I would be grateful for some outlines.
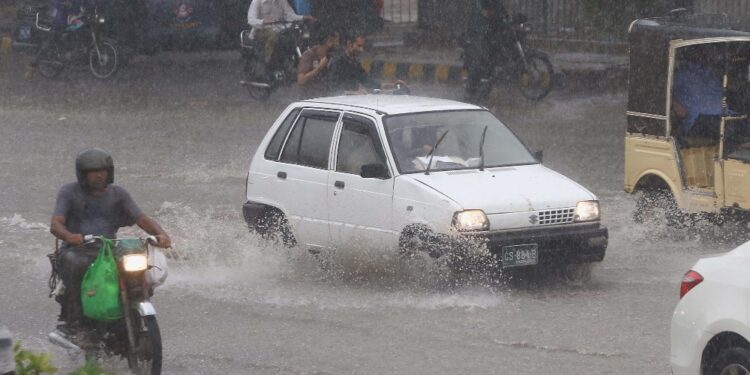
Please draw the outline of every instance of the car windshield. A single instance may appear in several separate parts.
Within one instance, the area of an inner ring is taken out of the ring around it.
[[[431,171],[479,168],[482,163],[480,149],[483,133],[487,129],[484,141],[484,167],[491,167],[530,164],[538,163],[525,146],[511,131],[488,111],[478,110],[469,111],[443,111],[389,116],[383,119],[391,149],[397,163],[400,173],[424,172],[430,162],[431,151],[441,136],[446,135],[437,146],[432,159]]]

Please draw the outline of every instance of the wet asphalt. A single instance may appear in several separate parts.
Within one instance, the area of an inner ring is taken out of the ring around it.
[[[499,87],[488,106],[531,147],[543,149],[545,164],[584,185],[598,195],[602,205],[603,223],[611,230],[606,259],[594,268],[592,281],[583,285],[567,282],[553,272],[542,271],[511,279],[485,274],[452,274],[439,262],[404,262],[393,254],[372,253],[353,248],[333,253],[325,267],[302,249],[268,248],[246,230],[240,214],[249,159],[276,116],[297,96],[293,89],[279,89],[266,104],[252,101],[239,83],[239,58],[215,60],[195,53],[191,59],[141,58],[132,61],[112,81],[97,81],[83,68],[69,70],[52,82],[40,76],[24,79],[26,57],[14,54],[13,61],[0,63],[0,193],[0,320],[30,349],[52,352],[55,364],[68,371],[83,362],[46,342],[46,333],[54,327],[57,306],[47,295],[46,283],[49,269],[45,255],[55,247],[47,228],[57,188],[74,179],[74,156],[85,147],[98,146],[112,151],[116,165],[116,182],[129,190],[144,211],[156,218],[169,232],[182,259],[170,263],[170,278],[154,297],[164,344],[164,374],[467,374],[596,373],[619,374],[669,374],[669,324],[681,276],[700,257],[729,250],[741,242],[745,228],[703,228],[688,235],[635,225],[631,219],[635,201],[622,190],[625,93],[556,91],[540,103],[525,102],[512,88]],[[420,95],[460,99],[460,87],[413,83],[412,92]],[[105,360],[104,367],[125,374],[123,361]],[[125,229],[120,234],[140,234],[136,229]]]

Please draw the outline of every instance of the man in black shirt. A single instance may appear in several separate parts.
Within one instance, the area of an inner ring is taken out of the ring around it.
[[[329,86],[334,93],[344,93],[348,94],[361,93],[365,93],[369,90],[376,89],[381,87],[381,83],[371,78],[362,66],[358,58],[363,52],[366,41],[363,35],[349,34],[344,37],[344,53],[335,59],[330,63],[328,76],[329,82]]]
[[[157,238],[159,247],[172,247],[170,238],[157,222],[143,213],[126,190],[114,184],[114,165],[110,154],[100,148],[93,148],[81,152],[76,159],[76,167],[77,181],[63,186],[58,193],[50,228],[51,233],[63,242],[58,254],[58,265],[61,277],[66,290],[62,302],[61,320],[79,330],[78,336],[85,336],[85,331],[80,331],[83,315],[80,296],[81,282],[88,267],[98,256],[98,246],[88,246],[84,244],[84,235],[103,236],[114,239],[119,228],[136,224],[145,231]],[[86,339],[78,337],[82,342]]]

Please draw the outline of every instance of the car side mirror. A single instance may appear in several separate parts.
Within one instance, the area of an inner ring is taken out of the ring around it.
[[[543,161],[543,150],[537,149],[532,149],[532,154],[535,159],[540,163],[544,162]]]
[[[375,163],[371,164],[366,164],[361,167],[361,172],[360,176],[363,178],[372,178],[385,179],[389,178],[389,174],[386,166],[380,163]]]

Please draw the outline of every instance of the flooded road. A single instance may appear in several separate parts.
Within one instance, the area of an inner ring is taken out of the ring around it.
[[[732,249],[740,240],[715,241],[694,237],[653,236],[653,231],[631,222],[634,200],[623,192],[623,136],[625,129],[625,94],[617,93],[580,94],[557,91],[541,103],[527,103],[512,90],[495,96],[491,110],[533,148],[544,149],[544,163],[594,191],[602,202],[603,222],[611,230],[606,259],[594,268],[592,282],[574,286],[553,275],[537,274],[520,283],[485,275],[454,275],[438,262],[404,262],[394,255],[344,249],[331,256],[324,265],[303,250],[268,248],[246,230],[240,212],[249,160],[271,123],[296,94],[283,88],[266,103],[253,102],[238,84],[236,60],[205,62],[198,58],[177,63],[165,57],[133,62],[113,82],[96,82],[84,71],[66,72],[61,80],[22,79],[23,67],[19,61],[0,74],[0,254],[0,320],[29,348],[53,353],[55,363],[67,371],[82,363],[46,341],[46,334],[54,327],[58,305],[46,296],[49,267],[45,255],[55,248],[47,227],[58,187],[75,179],[74,160],[78,151],[95,145],[113,152],[116,183],[128,189],[143,210],[164,225],[183,259],[170,262],[170,277],[154,298],[164,343],[164,374],[376,374],[455,373],[664,374],[669,372],[669,324],[681,277],[699,257]],[[460,87],[416,84],[411,91],[418,95],[460,98]],[[122,373],[127,365],[111,359],[104,366]],[[731,238],[734,233],[725,228],[714,235]],[[119,233],[139,235],[132,227]]]

